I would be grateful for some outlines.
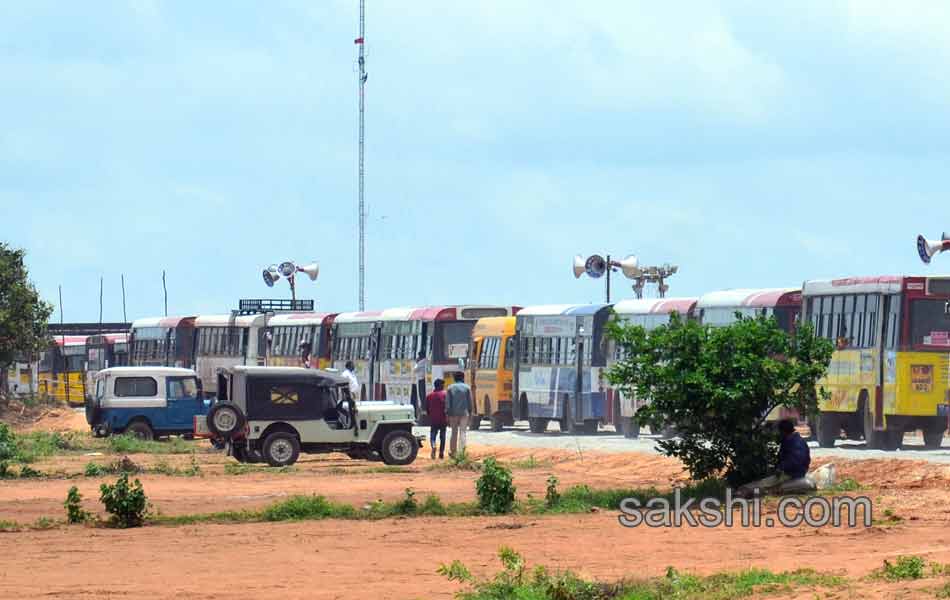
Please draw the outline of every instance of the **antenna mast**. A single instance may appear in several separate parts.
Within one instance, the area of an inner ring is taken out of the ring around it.
[[[358,195],[359,217],[359,294],[358,303],[360,312],[365,310],[365,215],[364,190],[364,159],[365,101],[364,88],[367,77],[365,69],[364,39],[365,31],[365,0],[360,0],[359,31],[359,37],[354,41],[358,46],[359,88],[359,122]]]

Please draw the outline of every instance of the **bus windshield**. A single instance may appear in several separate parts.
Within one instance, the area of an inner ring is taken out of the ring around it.
[[[922,345],[929,346],[950,347],[950,300],[943,299],[939,300],[915,300],[911,302],[910,318],[911,322],[911,338],[910,343],[914,346]]]
[[[460,358],[465,358],[471,333],[476,321],[464,321],[442,322],[437,321],[435,325],[435,331],[433,347],[433,362],[442,363],[450,362]]]

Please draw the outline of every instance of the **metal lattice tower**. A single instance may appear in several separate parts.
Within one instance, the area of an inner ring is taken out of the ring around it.
[[[359,294],[358,303],[360,312],[365,310],[365,214],[364,191],[364,153],[365,131],[365,103],[364,86],[367,78],[365,68],[365,0],[360,0],[359,36],[357,40],[358,50],[359,82],[359,97],[358,184],[359,230]]]

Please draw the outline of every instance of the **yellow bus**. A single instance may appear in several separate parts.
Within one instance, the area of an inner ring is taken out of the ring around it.
[[[803,319],[812,323],[818,335],[833,341],[836,348],[826,375],[819,383],[831,394],[828,400],[819,400],[818,437],[821,447],[833,447],[843,430],[849,439],[864,438],[869,448],[900,449],[905,431],[921,430],[926,448],[939,448],[950,417],[950,385],[947,380],[950,367],[950,278],[878,276],[804,282],[803,291]]]
[[[504,425],[513,425],[512,400],[514,354],[517,345],[515,335],[516,318],[512,316],[480,318],[475,324],[472,333],[469,369],[475,409],[470,422],[470,429],[478,429],[483,418],[490,420],[492,431],[501,431]]]
[[[49,349],[41,353],[37,376],[37,393],[77,407],[83,405],[85,400],[84,379],[84,371],[86,359],[86,335],[74,336],[55,336]]]

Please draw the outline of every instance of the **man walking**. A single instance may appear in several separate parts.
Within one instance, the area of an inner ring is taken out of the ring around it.
[[[354,362],[350,360],[345,362],[345,369],[342,374],[344,378],[346,378],[348,382],[348,387],[350,395],[354,402],[357,402],[361,400],[360,395],[360,385],[354,372],[355,368]]]
[[[429,393],[425,399],[424,407],[429,417],[430,435],[431,459],[435,459],[436,455],[436,447],[435,445],[437,434],[440,439],[438,459],[443,459],[446,439],[446,426],[447,422],[446,411],[446,393],[444,390],[444,381],[441,379],[436,379],[433,383],[434,387],[434,391]]]
[[[455,382],[446,389],[446,412],[448,419],[448,423],[451,428],[450,449],[450,457],[455,457],[458,452],[464,452],[466,444],[466,431],[468,427],[468,419],[473,407],[471,388],[464,381],[464,372],[456,372],[454,376]]]

